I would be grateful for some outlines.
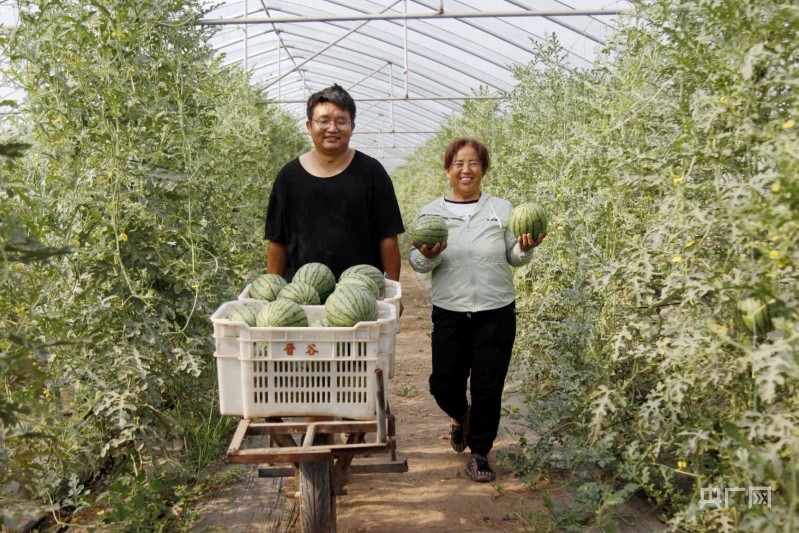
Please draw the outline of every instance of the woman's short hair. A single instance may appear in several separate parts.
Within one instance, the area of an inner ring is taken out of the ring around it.
[[[333,85],[311,95],[308,100],[306,106],[307,119],[312,121],[314,108],[320,104],[329,102],[349,112],[350,118],[354,123],[356,114],[356,106],[354,100],[344,88],[337,84]]]
[[[483,143],[472,137],[459,137],[452,141],[445,150],[444,155],[444,169],[448,170],[452,164],[454,158],[458,151],[467,146],[472,147],[477,153],[482,165],[484,173],[490,167],[490,159],[488,150]]]

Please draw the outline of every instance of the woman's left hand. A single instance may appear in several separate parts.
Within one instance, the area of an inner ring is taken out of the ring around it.
[[[533,248],[537,247],[543,241],[546,236],[546,233],[541,233],[534,239],[532,235],[528,233],[529,234],[523,234],[518,237],[518,243],[521,251],[526,252]]]

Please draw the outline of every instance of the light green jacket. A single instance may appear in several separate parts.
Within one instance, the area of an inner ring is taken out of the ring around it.
[[[464,220],[448,210],[443,197],[439,198],[422,208],[418,216],[435,214],[445,218],[449,233],[446,250],[434,259],[427,259],[416,249],[411,250],[409,262],[414,271],[422,273],[432,272],[432,301],[434,305],[451,311],[462,312],[474,312],[501,308],[513,302],[515,297],[511,266],[521,266],[533,259],[533,251],[521,252],[516,238],[507,226],[512,208],[510,202],[482,192],[474,213],[469,219]]]

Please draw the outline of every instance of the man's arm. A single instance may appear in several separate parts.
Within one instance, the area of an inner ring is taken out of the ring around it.
[[[401,256],[397,236],[391,236],[381,239],[380,244],[380,254],[382,262],[387,278],[395,281],[399,281],[400,270],[401,266]]]
[[[288,252],[286,246],[281,243],[270,241],[268,246],[267,255],[267,272],[284,276],[288,260]]]

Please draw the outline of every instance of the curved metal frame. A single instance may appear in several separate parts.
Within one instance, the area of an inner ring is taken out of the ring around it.
[[[596,1],[593,9],[574,10],[567,0],[550,0],[534,3],[530,0],[316,0],[269,2],[265,0],[229,0],[208,13],[201,23],[221,26],[214,45],[222,52],[230,51],[230,61],[239,61],[250,71],[253,81],[262,85],[268,98],[275,100],[304,125],[305,101],[310,93],[336,82],[348,89],[358,103],[357,127],[352,145],[367,152],[379,150],[389,171],[439,130],[442,123],[460,111],[463,101],[476,96],[501,98],[514,87],[513,66],[530,63],[536,50],[535,43],[544,40],[546,31],[560,36],[573,69],[590,68],[593,54],[581,43],[590,42],[591,47],[604,44],[603,34],[611,27],[612,17],[630,7],[624,0],[610,5]]]

